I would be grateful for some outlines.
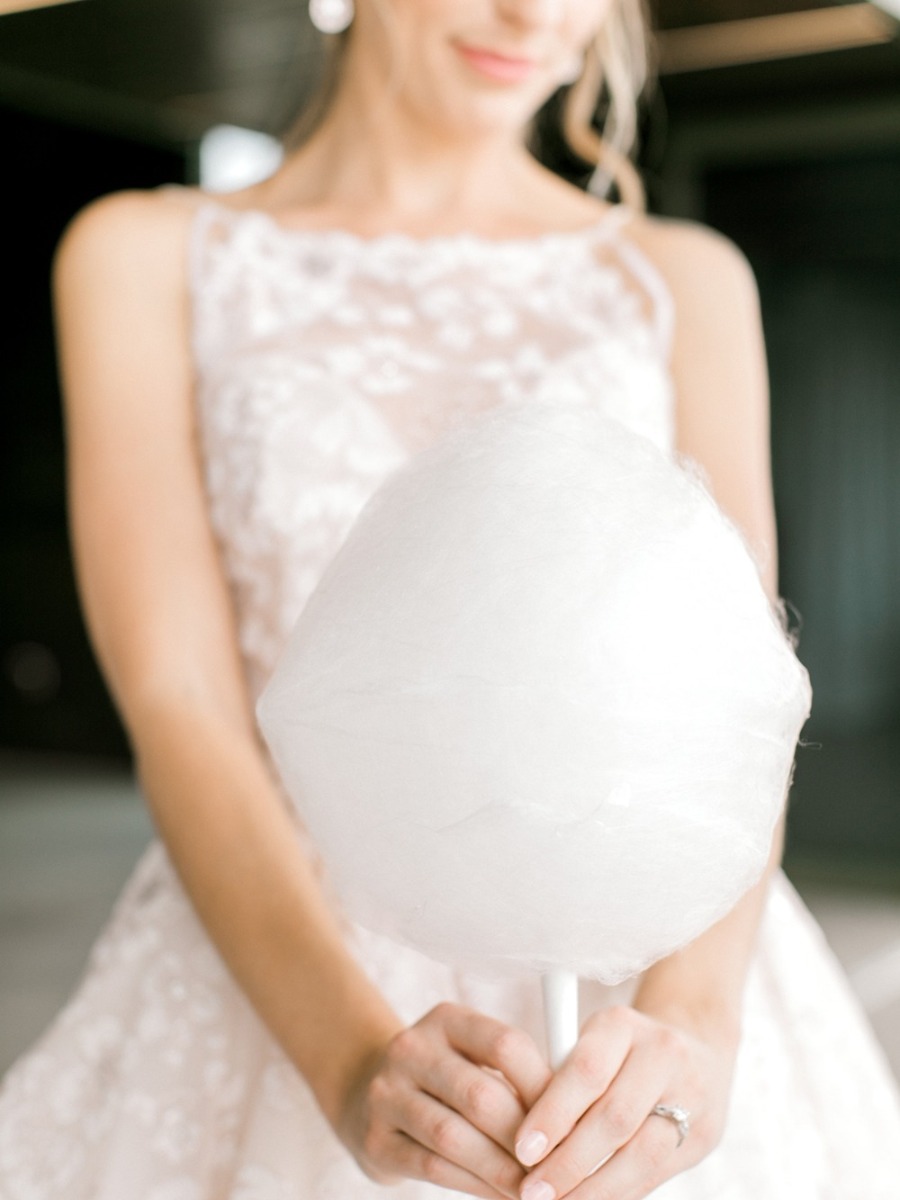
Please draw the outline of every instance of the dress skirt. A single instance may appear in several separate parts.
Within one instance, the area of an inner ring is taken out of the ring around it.
[[[303,1078],[285,1057],[238,988],[198,920],[162,844],[155,840],[143,854],[94,948],[79,986],[51,1026],[9,1071],[0,1090],[0,1199],[5,1200],[380,1200],[428,1200],[457,1195],[414,1180],[388,1189],[367,1179],[322,1117]],[[900,1105],[890,1071],[841,970],[815,923],[782,873],[772,883],[746,994],[744,1029],[725,1138],[704,1162],[669,1181],[653,1194],[663,1200],[897,1200],[900,1195]],[[353,925],[348,938],[353,954],[406,1022],[413,1022],[442,1000],[457,1001],[527,1029],[543,1045],[539,982],[488,982],[455,970]],[[599,1006],[628,999],[633,984],[611,989],[581,981],[581,1018]]]

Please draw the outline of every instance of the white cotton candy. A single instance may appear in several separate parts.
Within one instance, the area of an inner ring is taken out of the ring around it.
[[[259,721],[290,795],[321,852],[348,916],[442,960],[489,974],[562,968],[609,983],[619,982],[691,940],[728,911],[762,873],[788,785],[796,742],[810,705],[809,681],[763,591],[747,547],[698,480],[645,440],[587,405],[537,401],[491,408],[409,461],[372,496],[307,603],[259,707]]]

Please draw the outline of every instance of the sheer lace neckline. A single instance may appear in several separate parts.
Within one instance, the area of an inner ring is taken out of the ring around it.
[[[592,223],[570,230],[552,230],[537,234],[503,238],[495,238],[467,231],[418,236],[401,231],[389,231],[373,235],[365,235],[340,227],[307,227],[286,225],[270,212],[259,208],[235,209],[213,197],[206,196],[198,207],[206,208],[234,226],[251,226],[285,242],[302,247],[329,243],[337,249],[347,248],[361,255],[397,252],[427,256],[431,252],[437,253],[470,251],[496,255],[532,253],[537,249],[553,252],[574,248],[578,250],[610,234],[632,216],[632,210],[621,204],[613,205]]]

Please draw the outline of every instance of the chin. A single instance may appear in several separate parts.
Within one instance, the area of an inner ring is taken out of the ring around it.
[[[552,91],[548,88],[536,94],[534,88],[510,89],[489,91],[480,89],[475,95],[471,89],[439,106],[432,103],[427,110],[429,119],[441,125],[446,132],[459,136],[519,136]]]

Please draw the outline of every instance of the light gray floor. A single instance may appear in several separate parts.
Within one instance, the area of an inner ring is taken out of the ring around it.
[[[78,980],[88,951],[143,846],[151,836],[151,823],[129,774],[116,768],[0,756],[0,1072],[40,1034]],[[800,889],[844,964],[900,1077],[900,895],[801,884]]]
[[[81,974],[87,954],[135,860],[152,835],[150,819],[127,772],[104,765],[57,764],[48,760],[0,760],[0,1071],[44,1029]]]

